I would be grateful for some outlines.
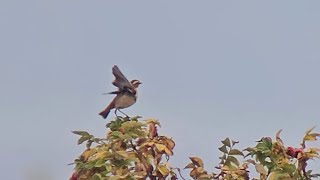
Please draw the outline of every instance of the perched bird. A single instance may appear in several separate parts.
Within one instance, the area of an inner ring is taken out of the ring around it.
[[[114,65],[112,69],[112,72],[115,77],[115,80],[111,83],[115,86],[118,87],[118,91],[111,92],[108,94],[116,94],[116,96],[104,110],[99,113],[103,118],[107,118],[108,115],[112,109],[115,109],[115,113],[117,117],[116,111],[119,111],[127,116],[127,115],[120,110],[128,107],[132,105],[136,102],[137,98],[137,90],[138,86],[142,83],[138,80],[132,80],[129,82],[127,78],[123,75],[119,68],[115,65]]]

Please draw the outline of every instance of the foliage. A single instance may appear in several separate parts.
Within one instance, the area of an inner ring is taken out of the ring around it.
[[[176,179],[177,175],[173,170],[168,163],[169,158],[173,155],[173,149],[175,145],[174,141],[170,138],[158,135],[157,128],[160,125],[158,121],[152,119],[145,121],[137,121],[138,117],[130,118],[117,117],[116,120],[110,122],[106,126],[111,130],[107,133],[106,138],[97,138],[85,131],[73,131],[73,133],[80,136],[78,144],[86,143],[87,149],[81,154],[79,158],[75,160],[75,168],[76,172],[73,176],[74,179],[82,180],[86,180],[90,179],[94,180],[131,179],[143,179],[147,178],[152,179],[163,179],[167,178]],[[91,146],[94,142],[97,146]]]
[[[108,131],[105,138],[97,138],[85,131],[73,131],[73,133],[80,136],[78,144],[86,143],[86,150],[75,161],[75,171],[69,180],[105,180],[122,179],[126,180],[141,179],[186,179],[181,176],[179,168],[172,167],[169,163],[170,158],[173,154],[175,143],[172,139],[166,136],[162,136],[158,134],[158,128],[160,124],[157,120],[151,119],[139,122],[138,117],[128,118],[118,117],[114,120],[107,124]],[[218,148],[221,153],[220,162],[215,168],[216,172],[209,172],[205,169],[203,161],[198,157],[189,157],[190,163],[184,168],[190,171],[189,175],[192,179],[225,180],[247,180],[251,179],[270,180],[307,180],[320,178],[320,174],[315,173],[307,169],[308,162],[316,158],[320,158],[319,154],[320,148],[307,148],[306,143],[310,141],[316,141],[320,134],[312,132],[314,128],[307,130],[301,142],[301,147],[296,148],[284,145],[284,143],[280,137],[281,130],[277,132],[274,140],[269,137],[264,137],[257,141],[255,146],[240,150],[235,147],[239,142],[227,138],[220,142],[223,144]],[[255,172],[251,172],[248,170],[254,170]],[[251,176],[259,176],[254,178]]]
[[[231,180],[235,179],[240,180],[249,180],[249,165],[253,165],[256,171],[259,175],[259,178],[254,178],[252,179],[269,180],[308,180],[314,178],[319,178],[320,174],[315,174],[310,170],[306,171],[308,161],[315,158],[320,158],[318,154],[320,149],[316,148],[306,148],[306,141],[315,141],[320,135],[319,133],[311,133],[314,128],[312,128],[306,132],[306,133],[301,144],[302,148],[285,147],[283,142],[280,137],[281,130],[277,133],[274,141],[269,137],[264,137],[257,142],[256,146],[252,147],[249,147],[242,151],[234,148],[234,146],[239,142],[233,141],[227,138],[222,142],[222,146],[218,149],[224,154],[218,159],[222,160],[216,168],[220,171],[217,173],[208,173],[204,170],[202,160],[198,158],[192,158],[190,163],[184,168],[191,169],[190,176],[194,179],[219,179]],[[244,162],[240,165],[238,158],[239,156],[245,158]],[[242,154],[247,151],[246,155]]]

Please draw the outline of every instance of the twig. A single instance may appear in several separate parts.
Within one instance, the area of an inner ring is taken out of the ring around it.
[[[182,175],[181,172],[180,168],[171,168],[177,170],[181,178],[181,179],[186,180]]]

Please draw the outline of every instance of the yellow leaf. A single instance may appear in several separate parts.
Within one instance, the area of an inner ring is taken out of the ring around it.
[[[132,153],[128,153],[128,157],[127,158],[128,160],[132,160],[136,161],[139,160],[139,159],[136,154],[135,152],[130,152]]]
[[[230,168],[227,166],[223,166],[222,168],[221,166],[221,171],[226,172],[230,171]]]
[[[143,145],[142,143],[140,147],[142,148],[142,147],[146,146],[150,147],[154,145],[154,142],[152,141],[148,142],[144,142]]]
[[[165,152],[168,156],[172,156],[173,154],[173,152],[167,148],[166,147]]]
[[[80,159],[81,160],[84,162],[86,162],[90,156],[92,152],[92,149],[87,149],[81,154]]]
[[[267,175],[268,174],[266,170],[265,170],[263,165],[259,164],[255,164],[256,171],[260,174]]]
[[[316,140],[316,136],[315,136],[308,134],[309,135],[305,135],[303,139],[305,141],[315,141]]]
[[[316,154],[311,154],[307,153],[305,156],[308,158],[320,158],[320,156]]]
[[[169,173],[169,171],[167,167],[165,166],[167,165],[162,164],[158,166],[158,169],[161,174],[166,177]]]
[[[165,145],[161,144],[155,143],[155,145],[159,152],[161,152],[165,151],[166,147]]]
[[[320,148],[309,148],[310,152],[315,152],[313,153],[320,152]]]
[[[311,128],[306,131],[306,134],[308,134],[317,126],[315,126]]]
[[[102,159],[106,158],[108,154],[107,151],[106,151],[102,150],[104,151],[99,151],[95,154],[94,155],[95,159]]]
[[[149,119],[145,120],[147,124],[154,123],[152,124],[156,124],[160,127],[161,127],[160,122],[156,119]]]
[[[210,179],[212,177],[210,175],[206,174],[202,174],[197,178],[200,179]]]
[[[275,172],[271,172],[268,177],[268,180],[277,180],[276,177],[277,177],[277,173]]]
[[[125,158],[127,158],[129,155],[130,154],[126,151],[116,151],[117,154]]]

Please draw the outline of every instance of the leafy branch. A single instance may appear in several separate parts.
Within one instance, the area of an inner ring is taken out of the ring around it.
[[[75,170],[70,180],[132,180],[136,179],[140,180],[144,179],[157,180],[185,178],[181,175],[181,168],[173,167],[169,164],[170,159],[174,154],[175,143],[172,138],[158,134],[158,129],[160,125],[159,121],[152,119],[141,121],[139,116],[130,118],[128,117],[119,117],[105,125],[108,129],[106,137],[98,138],[85,131],[71,131],[75,134],[79,136],[78,144],[85,144],[86,149],[83,152],[74,162]],[[274,139],[270,137],[264,137],[257,141],[255,146],[240,150],[235,147],[239,142],[226,138],[221,142],[221,146],[218,149],[221,153],[219,164],[215,168],[214,172],[207,171],[201,158],[193,156],[189,157],[190,161],[184,168],[190,171],[189,175],[192,179],[225,180],[247,180],[252,179],[267,180],[277,180],[281,179],[292,180],[308,180],[320,178],[320,173],[314,173],[308,167],[308,161],[320,158],[319,154],[320,148],[308,147],[308,143],[316,141],[320,134],[313,132],[314,127],[306,131],[306,132],[299,147],[286,146],[280,136],[281,130],[277,132]],[[250,166],[253,166],[258,177],[251,178]]]

